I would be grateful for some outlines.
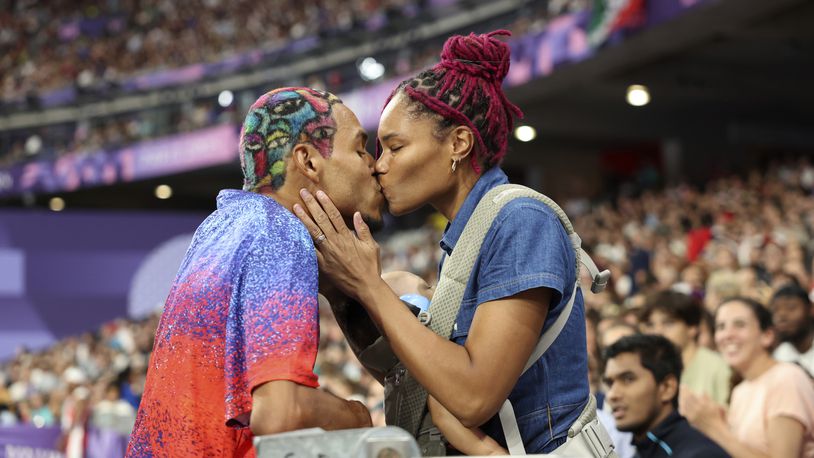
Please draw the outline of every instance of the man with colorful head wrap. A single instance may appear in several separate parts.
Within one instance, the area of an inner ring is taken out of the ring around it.
[[[157,332],[145,390],[127,453],[128,457],[155,456],[254,456],[252,436],[311,427],[337,429],[370,426],[370,416],[365,406],[357,401],[347,401],[315,389],[319,385],[313,369],[319,343],[317,258],[311,236],[291,211],[302,187],[316,191],[317,186],[331,195],[344,217],[350,219],[357,210],[369,223],[380,221],[383,198],[374,175],[373,160],[366,150],[367,135],[354,114],[334,95],[305,88],[283,88],[266,93],[251,107],[242,128],[239,149],[244,178],[243,190],[222,190],[217,198],[217,209],[198,228],[169,295]]]

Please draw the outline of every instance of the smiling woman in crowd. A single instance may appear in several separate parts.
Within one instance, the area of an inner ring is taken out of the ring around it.
[[[770,351],[774,338],[771,313],[758,302],[747,298],[734,298],[725,301],[717,308],[715,318],[715,341],[724,359],[743,381],[733,389],[728,413],[708,397],[695,394],[682,388],[680,398],[680,409],[692,424],[723,447],[729,454],[736,458],[747,457],[796,458],[802,456],[812,456],[814,449],[814,386],[804,370],[793,364],[779,362],[772,358]]]

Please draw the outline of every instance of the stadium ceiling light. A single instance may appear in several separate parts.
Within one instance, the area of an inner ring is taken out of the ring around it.
[[[58,212],[64,210],[65,206],[65,200],[59,197],[54,197],[50,199],[49,203],[49,207],[51,211]]]
[[[385,66],[372,57],[367,57],[360,61],[357,66],[359,73],[363,80],[368,81],[372,81],[376,80],[384,75],[385,71]]]
[[[536,129],[530,126],[526,125],[522,125],[515,128],[514,134],[516,139],[522,142],[530,142],[536,138]]]
[[[38,135],[34,134],[29,137],[26,141],[24,147],[26,154],[32,156],[37,155],[41,151],[42,147],[42,138]]]
[[[628,104],[639,107],[647,105],[651,99],[649,89],[643,85],[636,84],[630,85],[627,89],[627,95],[626,97]]]
[[[159,199],[164,200],[168,199],[172,197],[173,191],[170,186],[165,184],[160,184],[155,189],[155,196]]]
[[[222,90],[218,96],[218,103],[221,107],[226,108],[232,104],[234,100],[234,94],[229,90]]]

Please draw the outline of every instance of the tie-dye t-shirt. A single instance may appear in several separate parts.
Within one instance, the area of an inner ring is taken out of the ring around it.
[[[168,297],[159,325],[147,375],[147,380],[127,456],[179,457],[183,456],[212,457],[254,456],[251,431],[247,428],[252,406],[251,390],[271,380],[288,380],[310,387],[319,385],[313,371],[318,345],[318,274],[314,246],[306,229],[296,217],[271,198],[245,191],[225,190],[217,198],[217,209],[198,228]]]

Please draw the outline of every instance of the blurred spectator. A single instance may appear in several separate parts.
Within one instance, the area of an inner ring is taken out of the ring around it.
[[[807,292],[796,284],[782,287],[776,291],[770,303],[770,309],[779,344],[773,352],[773,357],[778,361],[794,363],[804,368],[810,375],[814,376],[814,328],[812,328],[812,317],[811,302]]]
[[[91,414],[90,401],[90,391],[87,387],[82,385],[72,390],[66,399],[67,403],[63,413],[63,419],[61,424],[64,435],[64,449],[66,458],[84,458],[84,453],[88,422]]]
[[[10,395],[5,387],[6,386],[0,386],[0,426],[12,426],[18,424],[18,418],[16,414],[13,410],[13,403]]]
[[[721,448],[688,423],[678,412],[679,382],[682,366],[680,354],[670,341],[661,336],[649,335],[635,335],[622,338],[607,349],[604,376],[605,383],[608,387],[607,401],[610,405],[619,430],[633,433],[633,440],[639,457],[688,457],[707,458],[728,456]]]
[[[633,437],[632,433],[627,430],[622,431],[618,429],[615,418],[612,413],[612,407],[607,399],[607,385],[603,384],[595,393],[597,401],[597,415],[600,421],[609,433],[614,443],[617,452],[621,458],[629,458],[634,456],[636,450],[631,444]],[[607,318],[600,322],[598,327],[601,331],[598,338],[599,350],[598,348],[599,358],[597,369],[597,376],[601,381],[605,368],[603,355],[609,347],[624,337],[639,334],[635,326],[619,318]],[[591,367],[589,365],[589,374]]]
[[[586,322],[586,335],[588,355],[589,377],[589,384],[591,393],[596,394],[601,391],[600,385],[601,381],[601,351],[597,335],[597,329],[601,316],[598,310],[594,309],[587,309],[585,314]]]
[[[715,340],[725,360],[743,380],[733,390],[728,413],[706,395],[693,393],[689,390],[681,390],[681,410],[691,423],[735,457],[756,456],[795,457],[809,455],[814,442],[814,385],[805,371],[796,365],[779,362],[773,359],[769,350],[774,340],[771,313],[757,301],[747,298],[735,298],[722,302],[715,314],[716,326]]]
[[[110,383],[106,387],[103,399],[94,406],[91,420],[91,424],[100,429],[111,429],[125,436],[129,435],[133,428],[136,418],[136,409],[126,401],[121,398],[119,386],[114,383]]]
[[[50,407],[46,401],[47,397],[46,395],[38,392],[31,396],[29,403],[31,410],[31,423],[38,427],[52,426],[56,423],[56,419]]]
[[[607,319],[600,322],[599,326],[600,332],[599,336],[600,348],[603,351],[621,338],[632,335],[637,334],[638,332],[637,328],[628,322],[620,319]]]
[[[685,294],[670,290],[657,293],[649,298],[642,314],[643,332],[660,335],[671,341],[680,350],[683,368],[679,382],[696,393],[704,393],[722,405],[727,405],[729,398],[731,372],[725,361],[717,353],[698,345],[698,339],[704,311],[699,303]]]

